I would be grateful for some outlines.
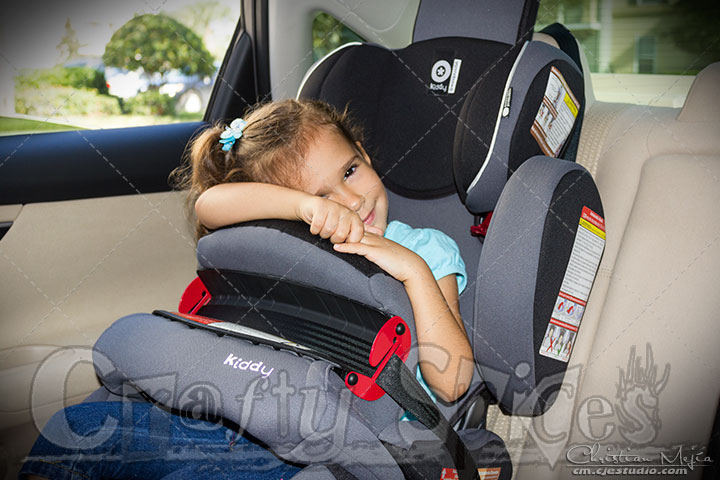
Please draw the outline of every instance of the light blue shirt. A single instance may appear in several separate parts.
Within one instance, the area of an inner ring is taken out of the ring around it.
[[[436,281],[452,273],[456,276],[458,287],[458,295],[467,287],[467,278],[465,265],[460,255],[459,249],[455,241],[441,231],[428,228],[413,228],[399,221],[392,221],[388,225],[383,236],[409,249],[425,260]],[[437,398],[427,385],[418,366],[416,370],[416,379],[433,400],[437,403]],[[406,412],[400,420],[417,420],[412,414]]]
[[[458,286],[458,294],[462,293],[467,285],[466,270],[464,262],[460,255],[459,249],[455,241],[441,231],[429,228],[413,228],[399,221],[390,221],[383,236],[407,248],[423,258],[429,267],[435,279],[438,280],[450,274],[455,274]]]

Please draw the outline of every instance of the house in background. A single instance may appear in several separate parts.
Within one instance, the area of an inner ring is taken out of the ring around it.
[[[556,2],[540,2],[538,14],[538,29],[554,22],[561,22],[576,36],[586,53],[596,98],[602,101],[666,106],[678,108],[682,106],[695,74],[709,64],[720,60],[720,36],[715,25],[720,4],[712,0],[560,0]]]
[[[699,13],[690,16],[678,0],[561,0],[551,5],[541,2],[538,14],[538,25],[546,25],[557,21],[567,26],[578,39],[585,49],[591,72],[596,73],[623,73],[693,75],[710,63],[720,60],[717,56],[717,49],[710,44],[706,51],[686,39],[694,32],[704,30],[713,22],[712,15],[702,16],[703,2],[692,2]]]

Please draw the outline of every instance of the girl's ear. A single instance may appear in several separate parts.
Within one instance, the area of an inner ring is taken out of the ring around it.
[[[355,143],[357,147],[364,159],[368,164],[372,165],[372,162],[369,156],[362,146],[360,142],[355,142]]]

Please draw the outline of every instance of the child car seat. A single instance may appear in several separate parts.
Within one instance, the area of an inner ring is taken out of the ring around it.
[[[418,363],[412,310],[402,285],[363,258],[336,253],[327,242],[310,235],[305,224],[279,221],[255,222],[218,230],[198,243],[199,276],[183,295],[179,311],[132,315],[118,320],[97,340],[94,365],[109,395],[143,395],[176,410],[189,410],[187,401],[202,392],[214,401],[200,405],[204,415],[227,418],[263,442],[283,459],[310,465],[295,478],[438,478],[456,469],[460,478],[477,478],[476,466],[509,479],[511,463],[501,439],[482,427],[482,398],[490,398],[509,414],[538,415],[548,408],[561,384],[571,349],[562,352],[544,345],[562,340],[551,331],[576,334],[582,316],[554,312],[563,300],[583,307],[603,248],[602,204],[590,175],[578,164],[537,154],[563,155],[576,132],[584,101],[582,75],[576,63],[555,47],[527,40],[535,17],[536,2],[484,2],[504,14],[488,20],[487,11],[476,6],[462,12],[464,23],[438,14],[442,2],[421,2],[413,43],[400,51],[369,44],[356,44],[334,51],[308,72],[298,96],[322,99],[342,109],[348,104],[353,117],[366,128],[366,147],[390,193],[390,215],[414,226],[439,228],[456,240],[466,263],[470,285],[460,299],[460,308],[478,365],[469,391],[454,404],[431,403],[412,375]],[[469,234],[477,216],[494,210],[484,243]],[[403,409],[413,411],[420,421],[398,422]],[[406,103],[413,108],[411,114],[391,106]],[[490,25],[488,38],[473,25]],[[479,411],[480,422],[467,421]]]

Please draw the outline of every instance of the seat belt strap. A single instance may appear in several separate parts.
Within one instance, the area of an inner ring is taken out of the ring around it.
[[[416,417],[423,425],[429,429],[443,442],[455,464],[459,480],[480,480],[476,464],[465,445],[440,411],[437,406],[422,387],[415,376],[397,355],[392,355],[385,367],[375,381],[396,403]]]

